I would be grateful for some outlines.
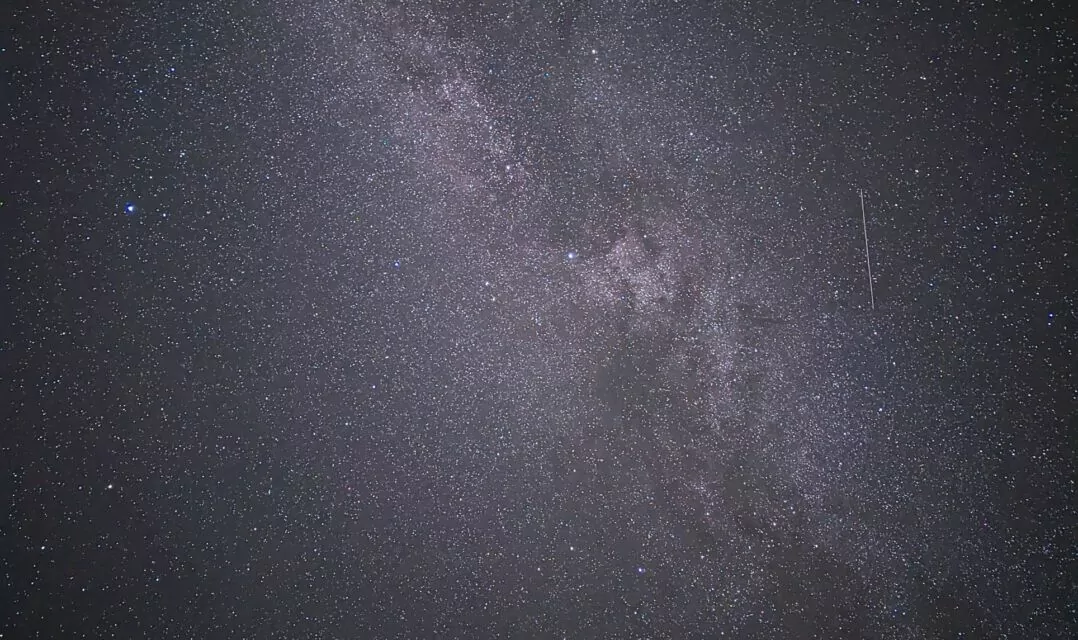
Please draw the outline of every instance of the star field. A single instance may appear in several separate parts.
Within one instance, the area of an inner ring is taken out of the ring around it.
[[[1078,425],[1076,272],[1075,35],[1055,3],[1013,4],[654,2],[312,2],[89,5],[60,2],[17,8],[0,49],[8,81],[2,204],[6,317],[2,339],[5,480],[2,637],[35,638],[1072,638],[1078,631]],[[872,262],[873,302],[865,266],[866,235]]]

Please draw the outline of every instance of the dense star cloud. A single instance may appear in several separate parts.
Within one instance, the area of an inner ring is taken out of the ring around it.
[[[11,79],[2,212],[9,324],[1,337],[7,427],[2,442],[11,496],[6,524],[4,637],[536,637],[805,638],[1070,637],[1078,633],[1075,475],[1076,379],[1074,163],[1076,43],[1052,7],[949,7],[687,2],[472,3],[315,1],[92,7],[58,3],[17,9],[3,51]]]

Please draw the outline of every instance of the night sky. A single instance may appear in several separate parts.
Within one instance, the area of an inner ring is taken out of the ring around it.
[[[43,2],[9,10],[0,33],[4,77],[0,213],[4,321],[0,335],[3,638],[1072,638],[1078,636],[1078,38],[1062,2],[453,2],[164,2],[149,3]]]

